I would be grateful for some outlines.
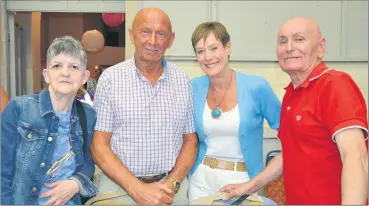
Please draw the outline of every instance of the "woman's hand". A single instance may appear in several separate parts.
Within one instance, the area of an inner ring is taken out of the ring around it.
[[[73,180],[62,180],[53,183],[47,184],[45,184],[45,186],[52,189],[48,191],[41,194],[39,198],[50,197],[50,199],[44,204],[47,205],[63,205],[69,201],[75,194],[79,192],[79,185]]]
[[[253,183],[254,182],[249,181],[248,182],[237,184],[230,184],[220,189],[220,192],[224,192],[227,194],[225,194],[223,199],[227,200],[233,197],[236,197],[241,196],[247,194],[251,195],[257,191],[257,189]]]

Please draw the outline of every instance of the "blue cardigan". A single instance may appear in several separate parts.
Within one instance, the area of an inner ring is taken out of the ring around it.
[[[236,72],[237,86],[237,94],[240,117],[239,138],[241,149],[248,171],[249,178],[252,178],[263,170],[263,126],[264,118],[266,119],[270,127],[277,130],[279,127],[281,104],[279,100],[266,80],[261,77],[248,75]],[[192,79],[194,108],[194,118],[196,131],[199,138],[199,149],[196,161],[190,172],[192,175],[201,162],[206,153],[207,149],[205,142],[206,137],[204,134],[203,119],[203,115],[209,84],[209,79],[206,75]]]

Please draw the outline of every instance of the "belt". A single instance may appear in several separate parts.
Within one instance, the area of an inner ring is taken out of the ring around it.
[[[168,172],[166,173],[161,174],[157,175],[151,176],[146,176],[136,177],[140,180],[145,183],[151,183],[158,182],[164,178],[170,173]]]
[[[246,166],[244,162],[237,162],[221,160],[213,158],[207,157],[205,157],[202,163],[203,164],[210,167],[211,168],[215,168],[234,171],[236,167],[236,171],[245,172],[247,172],[247,170]]]

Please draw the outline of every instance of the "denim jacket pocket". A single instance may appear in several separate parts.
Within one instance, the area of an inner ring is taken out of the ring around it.
[[[19,151],[22,151],[21,154],[26,156],[24,157],[29,157],[30,155],[34,155],[38,152],[39,153],[41,148],[45,145],[45,140],[47,136],[48,132],[46,129],[41,129],[34,127],[30,124],[25,122],[19,121],[18,124],[17,129],[20,134],[22,138],[21,139]]]
[[[39,129],[32,126],[31,124],[20,121],[19,120],[17,129],[18,131],[24,139],[25,140],[29,142],[34,141],[40,140],[46,138],[48,131],[45,129]]]

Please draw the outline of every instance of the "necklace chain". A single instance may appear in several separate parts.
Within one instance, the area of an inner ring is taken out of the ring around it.
[[[233,78],[232,77],[233,77],[233,73],[231,73],[231,77],[229,81],[227,88],[223,95],[219,104],[216,104],[216,109],[217,108],[220,106],[223,101],[226,94],[231,84]],[[210,81],[211,89],[215,102],[216,103],[216,98],[214,90],[215,90],[215,89],[212,83]]]

